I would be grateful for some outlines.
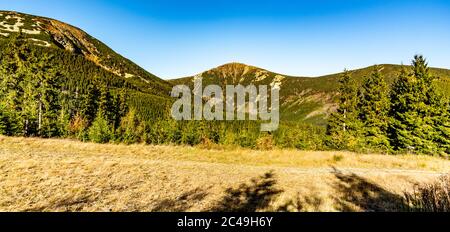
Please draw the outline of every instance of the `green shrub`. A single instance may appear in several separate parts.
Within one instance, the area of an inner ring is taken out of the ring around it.
[[[79,114],[77,114],[70,122],[68,126],[68,132],[69,136],[73,136],[80,140],[84,141],[88,139],[88,134],[85,132],[87,132],[88,124],[87,119],[86,119]]]
[[[131,109],[127,114],[126,116],[122,118],[119,129],[117,131],[117,136],[116,136],[120,141],[125,143],[128,144],[136,143],[141,141],[143,133],[144,133],[144,127],[143,125],[138,118],[136,114],[134,109]]]
[[[88,134],[90,140],[97,143],[106,143],[108,142],[113,138],[113,134],[108,122],[102,114],[98,114],[94,121],[89,129]]]
[[[344,156],[342,155],[334,155],[333,158],[334,163],[335,162],[339,162],[343,160],[344,158]]]

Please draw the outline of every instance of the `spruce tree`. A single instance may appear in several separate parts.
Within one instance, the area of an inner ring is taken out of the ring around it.
[[[36,101],[38,105],[38,130],[40,136],[51,137],[60,135],[60,125],[58,124],[59,112],[61,107],[59,99],[60,97],[60,84],[61,76],[56,67],[49,66],[49,64],[52,57],[45,54],[34,63],[36,70],[35,75],[32,77],[37,80],[37,87],[35,91],[37,95]]]
[[[331,147],[337,149],[351,149],[355,148],[357,141],[356,142],[359,125],[357,119],[358,113],[356,108],[357,104],[357,87],[355,81],[351,77],[349,72],[346,70],[339,80],[339,105],[336,113],[331,114],[327,128],[327,137],[328,135],[327,144]]]
[[[144,128],[137,115],[136,114],[136,110],[132,109],[127,113],[127,115],[123,117],[122,118],[119,129],[117,130],[118,134],[118,136],[121,140],[123,142],[129,144],[139,142],[144,132]]]
[[[103,115],[108,122],[110,124],[114,125],[115,123],[115,118],[114,111],[115,113],[114,101],[112,96],[107,85],[102,83],[101,85],[100,83],[100,96],[98,105],[99,109],[99,113]]]
[[[23,121],[23,136],[33,136],[38,135],[39,131],[39,104],[38,100],[39,96],[39,92],[37,91],[38,85],[39,80],[34,76],[33,72],[28,68],[24,76],[24,80],[20,83],[21,95],[21,108],[16,111],[20,114],[20,116]]]
[[[376,66],[373,72],[367,77],[365,79],[359,92],[359,100],[357,106],[359,111],[358,118],[361,123],[360,132],[360,139],[362,142],[361,146],[371,149],[386,151],[389,147],[389,142],[387,134],[387,131],[389,123],[389,109],[390,105],[387,85],[381,73],[381,67]]]
[[[118,128],[120,126],[122,117],[125,117],[127,113],[128,109],[127,102],[127,93],[125,89],[121,88],[118,92],[113,98],[113,112],[111,112],[113,120],[113,126],[114,128]],[[132,110],[136,111],[135,109]]]
[[[413,61],[412,67],[409,73],[404,69],[393,86],[391,94],[391,108],[390,115],[392,120],[390,130],[390,140],[395,149],[401,151],[405,151],[417,153],[434,154],[445,152],[448,141],[448,136],[446,136],[448,126],[446,114],[442,96],[437,92],[433,81],[437,78],[430,73],[426,60],[422,56],[416,55]]]
[[[440,156],[441,155],[450,155],[450,103],[448,98],[444,99],[440,99],[440,107],[438,107],[438,114],[435,118],[434,116],[433,125],[436,131],[436,136],[434,140],[437,143]]]
[[[91,124],[94,120],[97,114],[98,108],[98,100],[100,97],[100,93],[98,88],[96,84],[92,83],[88,83],[86,87],[83,94],[79,94],[81,95],[79,100],[80,104],[80,116],[85,119],[87,120],[88,124]]]
[[[0,71],[0,102],[3,106],[4,115],[8,115],[9,121],[9,126],[8,130],[11,135],[24,135],[24,120],[21,113],[23,105],[23,88],[21,85],[25,78],[27,70],[26,66],[27,48],[21,35],[12,35],[7,41],[1,52]]]
[[[0,103],[0,135],[10,135],[10,131],[9,129],[10,127],[9,118],[6,111],[4,106]]]

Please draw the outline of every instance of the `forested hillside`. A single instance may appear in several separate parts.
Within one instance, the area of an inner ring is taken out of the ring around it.
[[[62,50],[78,55],[90,61],[106,73],[110,73],[109,78],[128,79],[126,80],[142,91],[158,95],[163,95],[168,96],[170,92],[170,84],[151,74],[129,60],[123,57],[98,40],[94,38],[80,29],[57,20],[15,12],[7,11],[0,11],[0,42],[12,36],[20,36],[22,40],[26,40],[29,44],[44,48],[57,48],[50,51],[55,52],[59,55]],[[67,62],[65,58],[59,58],[59,61],[64,60]]]

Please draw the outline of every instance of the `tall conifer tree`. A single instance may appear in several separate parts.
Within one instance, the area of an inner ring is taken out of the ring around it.
[[[345,149],[354,148],[357,142],[356,141],[358,128],[359,126],[356,119],[358,115],[356,105],[357,107],[357,87],[355,81],[351,77],[349,72],[345,70],[345,72],[341,77],[339,81],[340,86],[339,89],[339,104],[337,112],[336,112],[331,115],[327,130],[328,139],[327,143],[331,146],[338,149]]]
[[[411,71],[408,73],[405,69],[401,74],[393,86],[391,94],[391,108],[390,115],[392,119],[390,130],[390,137],[391,143],[397,150],[404,151],[411,151],[417,153],[436,154],[445,152],[448,140],[447,132],[445,124],[448,124],[443,99],[441,95],[437,92],[433,81],[437,78],[430,73],[426,60],[422,56],[416,55],[413,61]]]
[[[10,124],[8,130],[10,134],[21,135],[25,134],[25,121],[22,114],[23,100],[23,88],[22,84],[27,74],[26,59],[28,50],[21,34],[17,34],[11,36],[6,43],[1,52],[0,71],[1,78],[0,81],[0,100],[3,105],[4,114],[8,115]]]
[[[381,73],[382,67],[377,66],[373,72],[367,77],[365,79],[359,92],[359,100],[357,105],[359,110],[358,118],[361,122],[360,133],[360,138],[362,141],[362,146],[367,147],[370,149],[385,150],[389,148],[389,142],[387,134],[387,131],[389,123],[389,119],[388,115],[390,106],[387,85]]]

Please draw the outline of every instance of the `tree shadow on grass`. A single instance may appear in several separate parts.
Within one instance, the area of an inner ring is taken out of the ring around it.
[[[337,209],[341,211],[349,212],[362,210],[368,212],[381,212],[404,211],[408,208],[407,207],[404,202],[404,198],[400,195],[393,193],[374,183],[364,178],[353,173],[349,174],[345,174],[333,167],[334,171],[333,173],[338,181],[335,186],[335,188],[338,192],[338,196],[336,197]]]
[[[259,177],[252,179],[249,184],[242,184],[237,188],[229,188],[225,191],[225,195],[220,202],[219,202],[209,211],[218,212],[255,212],[267,208],[272,200],[279,194],[283,192],[275,187],[276,181],[273,171],[266,173]]]
[[[306,212],[311,211],[318,212],[323,204],[323,199],[319,196],[315,195],[311,196],[302,196],[302,194],[298,193],[296,197],[277,207],[276,212]]]
[[[206,191],[199,188],[190,191],[188,191],[182,194],[175,199],[165,199],[157,203],[155,207],[154,207],[152,211],[155,212],[183,212],[188,210],[197,204],[198,202],[203,200],[208,194]]]

